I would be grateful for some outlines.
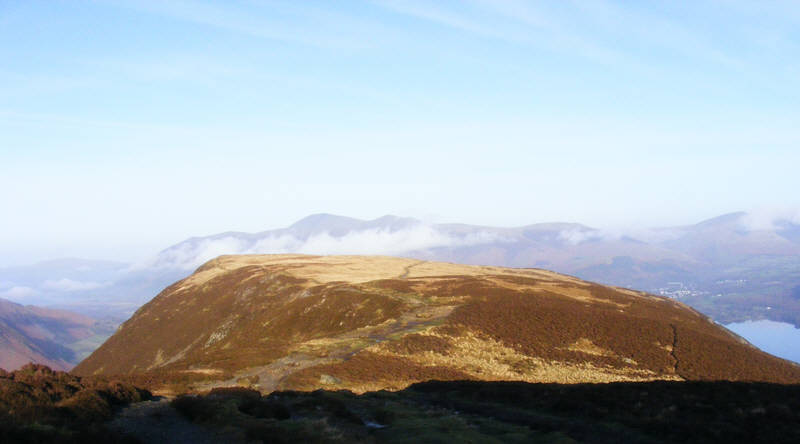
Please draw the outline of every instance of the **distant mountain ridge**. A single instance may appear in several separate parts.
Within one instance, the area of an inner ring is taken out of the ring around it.
[[[191,269],[220,254],[298,253],[321,254],[382,254],[459,263],[520,267],[540,267],[602,283],[639,289],[682,299],[723,323],[764,318],[800,325],[800,301],[792,297],[792,291],[800,285],[800,223],[782,218],[765,224],[748,213],[740,212],[721,216],[692,225],[644,230],[637,233],[613,233],[573,223],[547,223],[508,228],[453,224],[427,224],[415,219],[386,216],[369,221],[327,214],[311,215],[286,228],[254,233],[223,233],[215,236],[193,238],[162,251],[154,262],[158,267]]]
[[[287,227],[254,233],[230,232],[191,238],[163,250],[150,261],[134,266],[116,263],[72,265],[73,270],[41,263],[34,274],[23,267],[0,269],[0,296],[20,302],[66,308],[96,317],[123,319],[169,284],[186,276],[206,261],[223,254],[300,253],[315,254],[380,254],[470,264],[545,268],[601,283],[638,289],[681,299],[723,323],[765,318],[800,325],[800,299],[793,297],[793,292],[800,284],[800,224],[791,219],[765,219],[753,214],[741,212],[724,215],[692,225],[652,229],[630,233],[605,231],[574,223],[544,223],[509,228],[450,223],[432,224],[414,219],[387,215],[371,221],[328,214],[316,214],[304,218]],[[39,280],[19,280],[19,275],[33,276],[38,272]],[[87,274],[75,274],[86,266],[96,270]]]
[[[520,251],[539,250],[551,254],[553,250],[592,242],[607,241],[622,246],[619,251],[628,251],[634,244],[644,251],[636,253],[646,257],[653,248],[628,236],[609,239],[599,230],[575,223],[544,223],[511,228],[505,228],[459,224],[430,224],[411,218],[403,218],[389,215],[369,221],[327,214],[315,214],[307,217],[285,228],[253,233],[228,232],[210,236],[192,238],[168,248],[159,253],[154,263],[164,266],[179,266],[193,268],[216,256],[217,250],[235,248],[241,251],[228,251],[224,253],[282,253],[294,250],[332,250],[340,247],[350,254],[386,254],[401,253],[411,256],[429,254],[452,254],[466,259],[457,262],[474,263],[482,256],[473,252],[474,248],[482,249],[487,245],[501,245],[506,251],[503,257],[498,259],[508,266],[526,266],[531,261]],[[341,241],[342,245],[314,244],[313,240],[328,239],[340,240],[356,236],[361,233],[369,233],[381,236],[374,244],[358,244]],[[338,251],[307,251],[311,253],[334,254]],[[406,244],[398,240],[412,240]],[[191,259],[191,264],[180,260]],[[546,257],[541,254],[536,259]],[[414,237],[415,233],[424,236]]]

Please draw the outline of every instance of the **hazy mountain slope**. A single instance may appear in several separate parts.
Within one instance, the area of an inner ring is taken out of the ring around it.
[[[24,306],[8,301],[0,299],[0,368],[14,370],[30,362],[47,365],[53,368],[65,370],[73,366],[98,344],[93,342],[94,337],[100,335],[103,340],[110,334],[109,327],[105,327],[94,320],[78,314],[65,311],[31,306]]]
[[[658,244],[673,251],[680,251],[699,261],[725,266],[736,263],[749,257],[760,255],[771,255],[775,256],[796,255],[800,254],[800,244],[782,236],[776,226],[749,226],[747,213],[733,213],[701,222],[695,225],[681,228],[675,232],[680,234],[674,238],[663,241]]]
[[[139,310],[107,342],[74,369],[75,374],[154,374],[170,381],[191,376],[207,380],[204,385],[245,383],[267,391],[278,388],[345,388],[358,391],[386,388],[399,389],[419,380],[438,379],[511,380],[565,382],[722,379],[800,382],[800,367],[757,350],[733,334],[679,302],[642,293],[598,285],[548,271],[460,265],[387,257],[278,255],[223,256],[204,265],[191,276],[172,285]]]

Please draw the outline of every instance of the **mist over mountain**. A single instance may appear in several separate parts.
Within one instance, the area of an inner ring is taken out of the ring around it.
[[[23,302],[26,297],[39,303],[57,302],[63,299],[63,293],[85,293],[101,289],[109,285],[115,280],[120,278],[128,266],[124,263],[119,262],[90,260],[69,258],[45,261],[29,265],[0,268],[0,297],[11,297],[18,301]]]
[[[369,221],[325,214],[309,216],[286,228],[256,233],[231,232],[189,239],[161,252],[149,265],[154,268],[192,270],[207,260],[222,254],[292,253],[325,254],[380,254],[470,264],[544,268],[602,283],[638,289],[681,299],[722,322],[764,318],[800,324],[800,302],[793,295],[800,283],[800,224],[793,218],[765,218],[753,213],[740,212],[725,215],[692,225],[641,230],[632,233],[606,231],[572,223],[547,223],[508,228],[453,224],[428,224],[415,219],[387,216]]]
[[[597,255],[600,246],[605,254],[626,252],[642,258],[670,255],[668,251],[625,236],[611,234],[579,224],[561,223],[546,223],[513,228],[505,228],[459,224],[430,224],[411,218],[387,216],[367,221],[325,214],[308,216],[287,228],[255,233],[228,232],[206,237],[192,238],[162,251],[148,266],[155,267],[194,269],[206,261],[221,254],[295,253],[324,254],[401,254],[411,256],[453,256],[455,262],[478,263],[488,260],[511,266],[541,266],[556,265],[574,268],[586,263],[593,263],[596,259],[584,258],[585,254]]]
[[[227,232],[209,236],[191,238],[163,250],[150,260],[137,264],[72,260],[44,262],[33,266],[0,269],[0,296],[17,302],[71,309],[87,315],[124,320],[166,286],[187,276],[204,262],[223,254],[255,254],[280,253],[393,255],[413,258],[469,264],[544,268],[601,283],[633,288],[680,299],[723,323],[764,318],[800,325],[800,298],[796,297],[800,287],[800,225],[793,215],[768,215],[741,212],[724,215],[692,225],[638,230],[629,232],[602,230],[575,223],[545,223],[509,228],[456,224],[433,224],[410,218],[386,216],[370,221],[328,214],[311,215],[287,227],[255,233]]]

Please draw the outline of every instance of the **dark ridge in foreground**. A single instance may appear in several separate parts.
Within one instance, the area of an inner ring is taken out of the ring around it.
[[[126,442],[125,438],[107,429],[104,425],[123,406],[150,398],[150,393],[125,382],[95,378],[81,378],[62,371],[54,371],[43,365],[30,364],[10,373],[0,369],[0,443],[49,443]]]
[[[278,392],[265,396],[254,390],[242,388],[215,389],[203,396],[184,395],[174,399],[172,406],[193,422],[216,429],[234,430],[244,442],[372,442],[399,443],[422,442],[478,442],[695,443],[736,442],[759,443],[800,442],[800,385],[734,382],[681,382],[665,381],[594,384],[535,384],[520,382],[430,381],[415,384],[399,392],[378,391],[358,395],[348,391]]]

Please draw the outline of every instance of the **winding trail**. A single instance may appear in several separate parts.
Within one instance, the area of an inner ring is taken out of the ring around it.
[[[674,360],[674,366],[673,370],[676,375],[678,375],[678,369],[679,361],[675,353],[676,348],[677,344],[677,327],[673,324],[669,324],[673,332],[673,337],[672,348],[670,352],[671,355]]]
[[[420,260],[416,262],[405,267],[404,266],[404,271],[401,275],[397,276],[397,279],[407,279],[410,273],[411,268],[412,268],[421,264],[425,263],[427,261]]]

